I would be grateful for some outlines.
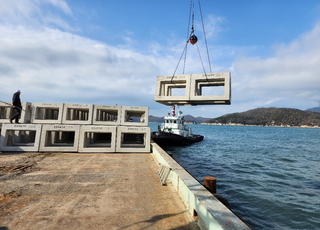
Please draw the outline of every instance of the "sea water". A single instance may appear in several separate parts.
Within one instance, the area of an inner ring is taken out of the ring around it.
[[[279,230],[308,229],[312,230],[320,229],[320,128],[293,128],[271,127],[231,126],[189,125],[195,134],[201,134],[205,136],[204,141],[185,147],[170,147],[164,149],[173,153],[173,158],[202,184],[204,176],[212,176],[217,178],[217,192],[229,201],[231,209],[255,229],[275,229]],[[151,130],[156,132],[158,123],[150,123]]]

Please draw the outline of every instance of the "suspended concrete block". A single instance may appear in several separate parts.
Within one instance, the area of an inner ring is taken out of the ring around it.
[[[33,109],[32,112],[32,117],[31,121],[32,123],[51,124],[61,124],[62,120],[63,110],[63,103],[49,103],[41,102],[37,102],[32,104]]]
[[[170,76],[158,76],[157,79],[155,97],[155,101],[166,105],[185,105],[189,104],[189,98],[191,82],[191,75],[175,75],[174,77]],[[173,91],[178,89],[184,91],[184,93],[178,93],[184,95],[174,95]]]
[[[147,107],[127,106],[122,106],[121,115],[121,126],[134,126],[147,127],[148,125],[148,116],[149,108]]]
[[[93,115],[93,119],[92,124],[95,125],[107,125],[116,126],[120,125],[121,113],[121,106],[107,105],[94,105],[93,108],[94,110]]]
[[[39,150],[40,140],[41,131],[42,125],[38,124],[3,124],[1,131],[0,146],[0,151],[19,151],[36,152]]]
[[[9,119],[13,116],[15,112],[13,107],[12,106],[12,102],[0,102],[0,123],[10,123],[10,121]],[[22,107],[21,114],[19,121],[21,123],[30,123],[31,121],[32,107],[32,103],[28,102],[21,102]]]
[[[79,104],[65,103],[64,105],[62,121],[62,124],[79,124],[83,125],[92,124],[93,112],[93,104]]]
[[[191,75],[191,79],[190,102],[191,105],[209,105],[222,104],[231,105],[231,81],[230,72],[222,72],[220,73],[198,74]],[[208,89],[208,95],[205,96],[204,89]]]
[[[80,126],[78,125],[64,125],[60,124],[58,125],[43,125],[41,133],[41,138],[39,151],[44,152],[77,152],[78,150],[79,138],[79,134]]]
[[[150,152],[150,127],[133,127],[119,126],[117,129],[117,139],[116,152],[128,152],[132,153],[137,152]]]
[[[115,152],[116,150],[116,139],[117,131],[116,133],[117,127],[115,126],[93,126],[89,125],[91,126],[81,126],[80,129],[79,146],[78,151],[81,152]]]
[[[231,104],[231,83],[230,72],[223,72],[221,73],[195,74],[186,75],[166,76],[158,76],[157,79],[155,99],[156,102],[166,105],[202,105]],[[177,89],[184,90],[184,94],[178,96],[174,95],[174,90],[178,90]],[[221,87],[223,88],[221,91]]]

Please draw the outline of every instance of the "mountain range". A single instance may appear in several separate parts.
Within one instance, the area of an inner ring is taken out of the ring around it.
[[[313,108],[305,111],[297,109],[287,108],[277,108],[271,107],[269,108],[259,108],[240,113],[235,113],[224,115],[220,117],[208,120],[206,123],[232,124],[252,125],[271,126],[301,126],[320,127],[320,112],[313,112],[318,108]]]
[[[221,116],[216,118],[212,118],[194,117],[190,115],[185,115],[184,118],[187,123],[215,123],[228,124],[232,123],[248,125],[275,125],[279,126],[283,125],[290,126],[320,126],[320,107],[316,107],[305,110],[294,109],[288,108],[277,108],[271,107],[269,108],[259,108],[239,113],[234,113]],[[164,122],[164,117],[157,117],[150,115],[149,118],[149,122],[162,123]]]

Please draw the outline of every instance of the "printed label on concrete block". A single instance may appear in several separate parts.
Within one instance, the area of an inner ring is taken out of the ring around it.
[[[115,152],[116,148],[116,139],[117,131],[116,133],[117,127],[115,126],[81,126],[80,128],[79,147],[78,151],[81,152]]]
[[[62,124],[84,124],[84,125],[88,124],[92,124],[93,112],[93,104],[79,104],[65,103],[64,106],[62,122]]]
[[[39,150],[41,130],[42,125],[36,124],[38,125],[32,124],[3,124],[2,128],[1,129],[0,146],[0,150],[3,151],[23,151],[36,152]]]
[[[44,151],[65,152],[77,152],[78,150],[79,138],[79,134],[80,126],[78,125],[64,125],[60,124],[58,125],[43,125],[41,134],[41,138],[39,151],[46,152]]]
[[[94,109],[93,115],[93,119],[92,124],[95,125],[107,125],[116,126],[120,125],[121,113],[121,106],[105,105],[94,105],[93,109]]]
[[[158,76],[157,79],[155,97],[155,101],[163,104],[170,105],[188,104],[190,91],[191,79],[191,75],[179,75],[171,76],[173,75],[169,76]],[[175,91],[178,91],[178,95],[175,95]],[[183,91],[182,95],[181,91]]]
[[[196,74],[192,75],[191,80],[191,84],[190,103],[195,105],[218,104],[231,104],[231,81],[230,72],[222,72],[220,73]]]
[[[32,104],[33,109],[32,112],[32,117],[31,122],[33,123],[52,124],[61,124],[62,120],[63,110],[63,103],[51,103],[41,102],[37,102]]]
[[[150,152],[150,127],[129,127],[121,126],[117,128],[117,141],[116,152],[128,152],[132,153],[137,152]]]
[[[121,126],[136,126],[147,127],[148,125],[149,108],[148,107],[128,106],[122,106],[121,117]]]
[[[10,123],[10,121],[9,119],[15,114],[15,110],[12,105],[12,102],[0,102],[0,123]],[[21,102],[22,107],[19,123],[30,123],[31,121],[32,108],[32,104],[29,102]],[[14,123],[15,121],[13,120],[12,122]]]

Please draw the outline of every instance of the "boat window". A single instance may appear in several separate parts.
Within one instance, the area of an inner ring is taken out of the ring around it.
[[[176,121],[173,122],[176,123]]]

